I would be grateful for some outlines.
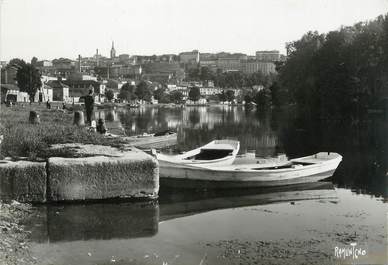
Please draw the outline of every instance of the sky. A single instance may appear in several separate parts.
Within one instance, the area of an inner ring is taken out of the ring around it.
[[[113,40],[117,54],[144,55],[175,53],[197,49],[201,52],[240,52],[252,55],[258,50],[279,50],[285,54],[285,43],[298,39],[309,30],[316,30],[322,33],[337,29],[344,25],[352,25],[357,22],[369,20],[388,12],[388,0],[139,0],[134,1],[128,0],[0,0],[1,5],[0,32],[0,60],[9,60],[13,58],[21,58],[29,61],[35,55],[39,60],[63,57],[74,59],[80,54],[84,57],[93,56],[98,48],[100,54],[108,56]]]

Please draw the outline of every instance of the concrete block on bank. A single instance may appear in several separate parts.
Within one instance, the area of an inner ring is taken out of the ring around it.
[[[76,149],[78,153],[88,157],[70,158],[53,157],[48,159],[48,200],[54,201],[75,200],[89,200],[115,198],[156,197],[159,189],[159,169],[157,160],[143,152],[134,148],[130,150],[122,151],[112,147],[83,145],[79,145]]]
[[[46,180],[47,176],[46,171],[46,163],[44,162],[17,161],[5,160],[0,160],[0,199],[5,200],[16,200],[20,202],[46,202]]]

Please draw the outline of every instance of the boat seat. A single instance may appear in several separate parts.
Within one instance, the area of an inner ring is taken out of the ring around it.
[[[211,160],[220,159],[229,156],[233,154],[233,150],[229,150],[221,149],[222,150],[216,149],[202,149],[200,153],[196,155],[186,158],[186,160]]]

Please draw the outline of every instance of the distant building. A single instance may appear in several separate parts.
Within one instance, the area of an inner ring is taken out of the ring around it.
[[[107,79],[105,83],[106,89],[116,90],[120,90],[125,83],[128,83],[125,81],[120,81],[113,79],[109,79],[108,81]],[[131,83],[130,81],[129,83]]]
[[[41,89],[40,87],[35,95],[34,100],[36,102],[45,102],[49,101],[49,102],[53,101],[53,88],[52,88],[46,84],[43,83]]]
[[[185,64],[198,63],[199,61],[200,54],[198,50],[194,50],[190,52],[183,52],[179,54],[179,56],[180,62]]]
[[[49,80],[47,83],[48,86],[52,88],[53,92],[52,99],[52,101],[69,101],[69,86],[63,83],[62,80]]]
[[[103,102],[105,97],[105,88],[106,88],[105,84],[103,84],[94,80],[68,80],[63,82],[69,86],[69,97],[70,97],[72,101],[77,102],[81,99],[79,98],[88,94],[89,89],[93,89],[93,91],[95,95],[95,101],[98,102]]]
[[[213,95],[217,95],[222,93],[222,89],[217,87],[202,87],[201,86],[200,91],[201,96],[205,97]]]
[[[149,63],[144,65],[144,70],[145,74],[167,74],[171,75],[170,79],[173,79],[178,82],[184,79],[185,75],[184,69],[180,67],[181,66],[177,63],[171,62],[156,62],[152,63]]]
[[[1,83],[4,84],[12,84],[16,85],[17,84],[16,77],[17,72],[17,68],[14,66],[7,65],[7,66],[1,69]]]
[[[173,74],[171,73],[151,73],[149,74],[143,74],[143,76],[142,76],[144,80],[147,80],[152,82],[167,83],[173,78]]]
[[[21,92],[19,87],[17,85],[13,84],[2,84],[1,87],[2,99],[4,98],[6,102],[29,102],[29,95],[25,92]],[[3,95],[5,91],[5,96],[3,96]]]
[[[41,75],[41,80],[42,84],[44,84],[48,82],[49,81],[54,81],[59,79],[56,77],[44,75]],[[62,79],[63,81],[63,78]]]
[[[110,58],[112,59],[116,57],[116,51],[114,47],[114,43],[112,40],[112,47],[110,51]]]
[[[260,72],[266,75],[273,73],[276,73],[275,66],[276,65],[272,62],[260,61],[248,61],[243,64],[242,71],[245,73],[250,74],[258,72]]]
[[[199,65],[202,67],[206,67],[210,69],[211,71],[216,72],[218,68],[217,67],[217,60],[215,59],[204,59],[199,62]]]
[[[123,64],[130,64],[130,55],[128,54],[121,54],[117,57],[119,58],[119,62]]]
[[[232,71],[241,71],[242,69],[242,64],[240,59],[238,58],[219,58],[217,61],[217,68],[220,69],[225,72]]]
[[[211,53],[200,53],[200,63],[201,61],[212,60],[216,60],[217,58],[217,56],[215,54]]]
[[[43,61],[39,61],[36,63],[36,67],[52,67],[53,65],[54,64],[50,61],[46,60],[41,60]]]
[[[68,76],[68,80],[71,81],[75,81],[90,80],[97,81],[97,77],[89,75],[84,73],[76,72],[77,73],[72,73]]]
[[[60,76],[66,78],[72,73],[76,72],[76,62],[72,60],[65,58],[61,58],[57,59],[54,59],[52,62],[53,66],[51,67],[46,67],[47,73],[51,74],[49,75]]]
[[[279,51],[275,50],[270,50],[272,51],[257,51],[256,54],[256,60],[261,61],[270,62],[279,61],[280,59],[280,55]]]

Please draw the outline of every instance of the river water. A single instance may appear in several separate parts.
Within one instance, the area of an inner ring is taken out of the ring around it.
[[[240,153],[255,152],[257,156],[266,157],[284,154],[291,158],[323,151],[339,152],[343,156],[343,160],[332,178],[324,182],[295,186],[265,189],[222,191],[181,191],[161,188],[159,201],[52,205],[40,206],[28,225],[32,231],[32,254],[40,264],[197,264],[387,264],[388,184],[387,178],[388,146],[387,136],[388,122],[380,117],[364,121],[344,120],[340,121],[308,122],[287,112],[262,113],[240,107],[221,106],[177,108],[166,106],[132,109],[102,110],[95,113],[96,117],[104,118],[111,133],[134,135],[170,129],[178,131],[178,144],[163,151],[171,153],[192,149],[215,139],[230,138],[239,140],[241,144]],[[359,249],[358,255],[343,256],[345,249]]]

